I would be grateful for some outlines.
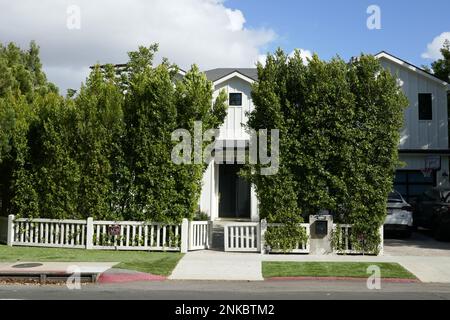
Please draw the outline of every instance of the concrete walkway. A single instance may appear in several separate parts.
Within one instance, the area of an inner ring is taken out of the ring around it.
[[[204,250],[205,251],[191,252],[186,254],[180,261],[169,278],[173,280],[225,280],[262,281],[261,260],[261,254],[231,253],[227,253],[218,251]]]
[[[417,277],[421,281],[427,283],[450,283],[450,257],[411,256],[381,256],[379,257],[363,256],[294,256],[296,255],[281,256],[270,255],[263,258],[264,261],[283,261],[312,262],[371,262],[378,263],[383,262],[394,263],[398,263]]]
[[[78,271],[82,274],[100,274],[111,268],[119,262],[41,262],[37,263],[20,261],[21,262],[9,263],[0,263],[0,274],[41,274],[45,273],[50,274],[71,274]],[[36,266],[32,265],[36,264]]]
[[[176,280],[229,280],[259,281],[263,280],[261,267],[262,261],[282,261],[305,262],[369,262],[378,263],[383,262],[398,263],[415,275],[421,281],[425,283],[450,283],[450,257],[410,256],[382,256],[378,257],[368,256],[324,256],[302,255],[263,255],[252,253],[228,253],[216,251],[204,250],[206,251],[191,252],[185,255],[177,265],[169,279]]]

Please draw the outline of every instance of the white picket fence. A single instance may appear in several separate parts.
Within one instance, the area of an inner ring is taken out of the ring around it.
[[[232,252],[261,252],[261,231],[259,222],[250,222],[248,223],[231,223],[224,226],[224,242],[225,251]]]
[[[64,248],[78,248],[112,250],[161,251],[180,251],[184,253],[189,251],[211,249],[213,224],[211,221],[189,221],[184,218],[181,224],[167,224],[152,222],[116,221],[95,221],[91,218],[84,220],[64,220],[16,218],[11,214],[8,218],[0,218],[0,240],[11,246],[26,246]],[[226,252],[265,252],[265,234],[268,229],[280,227],[280,224],[268,224],[264,219],[260,222],[236,222],[225,224],[224,229],[224,247]],[[351,238],[352,225],[344,224],[333,224],[333,236],[339,249],[335,250],[335,254],[372,254],[358,251],[352,243]],[[303,254],[310,254],[310,224],[301,224],[307,235],[307,241],[298,241],[296,248],[288,253]],[[383,254],[383,237],[380,245],[379,254]],[[271,253],[282,253],[272,249]],[[381,238],[383,234],[382,226],[380,230]]]
[[[155,251],[180,251],[181,245],[181,225],[168,225],[160,223],[136,222],[128,221],[122,222],[100,221],[93,221],[93,249],[110,250],[132,250]]]
[[[13,245],[18,246],[56,247],[61,248],[69,247],[72,248],[86,248],[86,220],[63,220],[41,219],[27,219],[21,218],[19,219],[14,219],[12,227],[11,241]]]
[[[333,224],[333,233],[335,234],[335,238],[337,242],[335,245],[340,249],[335,250],[337,254],[359,255],[364,254],[373,254],[370,252],[362,252],[361,250],[357,250],[351,240],[352,225],[348,224]],[[384,246],[383,244],[384,240],[383,233],[384,233],[383,226],[381,226],[379,231],[381,239],[380,244],[379,252],[378,254],[382,255],[384,250]]]
[[[299,240],[296,244],[295,249],[292,250],[288,253],[301,254],[305,254],[310,253],[310,224],[300,224],[300,225],[304,230],[306,234],[307,238],[307,242]],[[267,224],[267,229],[265,230],[272,228],[278,228],[282,226],[282,224]],[[271,249],[272,254],[273,253],[283,253],[283,250]],[[262,232],[264,233],[264,229]]]
[[[65,248],[79,248],[105,250],[166,251],[179,251],[184,252],[209,248],[210,244],[212,227],[210,222],[190,222],[185,218],[181,224],[167,224],[152,222],[114,221],[95,221],[91,218],[84,220],[65,220],[16,218],[12,215],[0,220],[0,234],[4,235],[7,244],[11,246],[23,246]]]
[[[189,251],[209,249],[211,247],[212,235],[213,226],[212,225],[212,221],[193,221],[189,223]]]

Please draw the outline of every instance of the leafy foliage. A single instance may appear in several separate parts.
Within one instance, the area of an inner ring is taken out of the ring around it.
[[[446,40],[443,47],[441,50],[442,58],[432,63],[432,69],[434,74],[439,78],[443,80],[443,81],[450,82],[450,41]]]
[[[272,250],[278,250],[284,253],[288,253],[297,248],[300,244],[304,243],[306,244],[309,238],[304,228],[298,225],[288,224],[284,224],[276,227],[269,226],[264,236],[265,241],[267,246]]]
[[[0,157],[2,214],[12,213],[27,217],[70,218],[87,218],[118,220],[126,219],[171,222],[179,221],[185,217],[192,218],[196,212],[201,190],[201,180],[205,165],[192,165],[178,166],[171,162],[171,151],[176,142],[171,141],[171,133],[180,127],[193,132],[194,121],[202,121],[204,130],[220,126],[226,114],[224,94],[212,104],[213,86],[194,65],[181,80],[177,78],[177,68],[165,60],[158,67],[153,67],[152,62],[158,46],[140,47],[137,51],[129,53],[130,61],[126,66],[118,69],[110,65],[94,68],[77,95],[74,90],[63,99],[52,84],[47,83],[40,64],[37,47],[33,44],[27,53],[14,46],[0,47],[0,70],[4,71],[0,76]]]
[[[384,70],[374,57],[364,55],[347,63],[337,57],[326,63],[315,56],[306,65],[297,51],[291,59],[281,50],[268,56],[265,66],[258,65],[259,82],[254,85],[252,97],[256,108],[249,116],[249,127],[253,129],[280,129],[280,166],[278,175],[268,176],[260,175],[261,165],[254,165],[247,168],[245,174],[255,184],[260,202],[260,215],[269,222],[284,223],[290,228],[302,221],[302,217],[327,209],[333,212],[338,221],[354,224],[354,234],[363,234],[367,244],[377,245],[379,241],[378,229],[385,217],[387,195],[392,190],[393,177],[398,161],[399,132],[403,124],[403,110],[409,104],[389,72]]]

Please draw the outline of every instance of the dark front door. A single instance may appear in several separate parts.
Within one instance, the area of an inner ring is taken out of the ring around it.
[[[250,184],[238,175],[238,173],[242,166],[236,165],[223,164],[219,166],[219,218],[229,218],[250,219]]]

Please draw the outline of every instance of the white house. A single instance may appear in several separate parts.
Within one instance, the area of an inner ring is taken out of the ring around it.
[[[449,84],[420,68],[409,63],[386,52],[382,52],[376,55],[383,67],[397,77],[400,84],[409,101],[409,105],[404,114],[404,126],[401,132],[401,139],[399,149],[400,159],[406,165],[397,171],[394,187],[399,192],[408,200],[412,200],[432,186],[448,185],[449,167],[449,142],[447,93],[450,88]]]
[[[401,140],[399,148],[400,159],[405,163],[404,167],[398,169],[395,181],[395,189],[404,195],[407,200],[420,194],[429,187],[441,185],[446,182],[449,172],[449,155],[447,93],[449,85],[423,70],[386,52],[382,52],[376,55],[384,67],[397,77],[400,84],[410,103],[405,112],[405,125],[401,132]],[[254,189],[244,180],[237,176],[241,164],[235,164],[236,155],[245,151],[250,139],[243,126],[247,121],[246,112],[252,111],[251,86],[257,79],[257,69],[222,68],[210,70],[205,72],[208,79],[213,82],[216,97],[222,89],[227,92],[229,99],[228,113],[224,123],[220,129],[219,144],[216,153],[225,153],[226,163],[218,163],[212,160],[203,178],[203,186],[199,209],[208,214],[211,220],[259,220],[257,198]]]
[[[249,137],[243,126],[247,121],[246,113],[253,110],[253,105],[251,97],[251,86],[257,79],[257,69],[232,69],[224,68],[210,70],[205,72],[208,79],[213,82],[215,90],[214,94],[215,98],[223,89],[228,95],[228,114],[220,130],[219,141],[216,148],[216,154],[222,154],[216,158],[224,159],[224,161],[211,160],[203,179],[203,186],[200,203],[200,210],[208,214],[211,220],[225,219],[236,220],[249,220],[258,221],[259,219],[256,193],[254,189],[243,179],[236,175],[243,165],[238,163],[238,154],[245,153],[249,143]]]

